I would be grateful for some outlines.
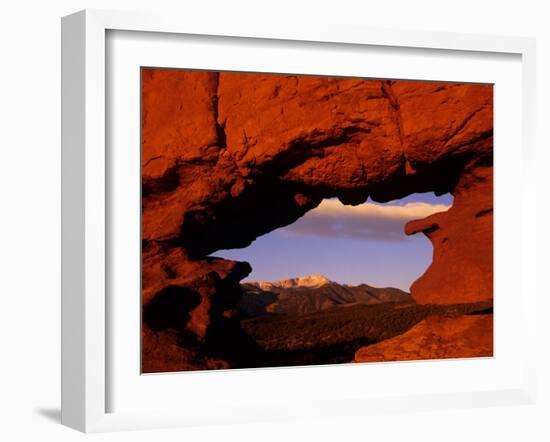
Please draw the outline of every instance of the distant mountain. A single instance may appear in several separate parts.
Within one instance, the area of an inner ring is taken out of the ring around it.
[[[322,275],[308,275],[300,277],[273,282],[250,282],[241,284],[244,293],[239,305],[239,310],[244,317],[253,317],[268,313],[274,313],[300,315],[311,313],[335,307],[362,304],[379,304],[383,303],[411,301],[410,294],[397,288],[378,288],[363,284],[355,286],[344,284],[340,284],[330,280]]]
[[[310,288],[316,288],[328,284],[332,282],[325,276],[317,274],[308,275],[274,282],[251,282],[250,285],[257,285],[261,289],[265,291],[277,291],[281,289],[288,289],[305,287]]]

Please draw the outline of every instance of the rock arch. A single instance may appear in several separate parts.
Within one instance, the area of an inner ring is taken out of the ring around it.
[[[145,305],[166,287],[183,287],[201,295],[194,309],[186,314],[189,318],[184,327],[200,338],[206,336],[212,324],[230,315],[238,295],[238,284],[250,271],[250,265],[209,257],[218,249],[248,246],[258,236],[295,221],[328,197],[337,197],[345,204],[360,204],[368,199],[385,202],[419,192],[452,193],[455,201],[450,211],[407,224],[406,234],[425,233],[434,245],[434,260],[427,272],[412,285],[411,293],[419,303],[458,303],[492,299],[492,228],[493,90],[491,85],[324,77],[145,69],[142,73],[142,177],[143,301]]]

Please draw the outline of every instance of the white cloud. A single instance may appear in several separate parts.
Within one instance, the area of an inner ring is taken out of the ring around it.
[[[282,229],[286,234],[301,236],[311,235],[329,237],[343,237],[374,240],[402,240],[406,238],[403,230],[405,223],[411,220],[424,218],[434,213],[448,210],[450,206],[442,204],[431,204],[423,202],[411,202],[401,205],[379,204],[368,202],[358,206],[346,206],[336,199],[326,199],[317,207],[293,224]]]

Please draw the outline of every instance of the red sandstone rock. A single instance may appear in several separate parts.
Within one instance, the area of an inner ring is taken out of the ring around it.
[[[493,355],[493,315],[471,315],[452,318],[434,316],[427,318],[403,334],[367,347],[363,347],[356,352],[355,362],[376,362],[455,358],[489,357]]]
[[[251,270],[250,266],[246,263],[241,263],[215,258],[196,260],[189,259],[180,248],[171,248],[163,249],[156,246],[144,250],[142,260],[142,305],[147,305],[160,293],[168,288],[172,288],[173,293],[181,292],[181,296],[193,296],[196,300],[189,307],[189,312],[182,311],[182,318],[181,327],[193,332],[197,337],[204,338],[210,323],[210,318],[216,313],[220,314],[224,311],[234,306],[239,299],[237,294],[231,287],[247,276]],[[157,315],[170,314],[170,312],[159,309]],[[170,310],[170,305],[166,305],[166,309]],[[186,312],[189,316],[184,320]],[[184,303],[181,308],[185,308]]]
[[[336,196],[346,204],[358,204],[369,198],[384,202],[418,192],[454,193],[456,205],[444,215],[408,225],[408,233],[425,232],[434,245],[434,264],[413,287],[413,294],[419,302],[451,303],[482,300],[492,297],[492,205],[487,196],[491,194],[492,136],[492,86],[430,82],[366,80],[359,79],[146,69],[142,70],[142,178],[143,300],[144,308],[162,292],[167,300],[180,290],[195,300],[182,304],[182,319],[178,327],[204,341],[213,325],[230,315],[239,281],[250,271],[250,266],[206,257],[220,249],[248,246],[256,237],[295,221],[324,198]]]
[[[219,358],[207,356],[191,349],[187,349],[178,343],[177,334],[172,331],[156,333],[152,331],[147,327],[143,327],[142,332],[142,373],[148,373],[169,372],[187,370],[224,369],[230,368],[229,364],[225,361]]]
[[[451,191],[452,181],[469,160],[492,158],[492,87],[483,85],[461,85],[419,82],[393,82],[370,80],[226,73],[216,74],[155,70],[153,75],[143,70],[143,181],[144,185],[143,238],[160,241],[177,239],[190,222],[186,218],[190,213],[204,216],[210,230],[217,228],[211,217],[213,212],[230,205],[230,200],[249,198],[257,190],[263,193],[262,198],[284,186],[294,197],[297,187],[303,187],[314,197],[338,196],[346,202],[356,203],[364,201],[369,195],[378,200],[389,200],[420,191]],[[236,241],[248,243],[267,230],[256,227],[234,236]],[[259,178],[264,182],[268,189],[259,189]],[[158,105],[164,98],[168,104]]]
[[[427,304],[447,303],[451,300],[455,303],[467,303],[493,299],[493,167],[478,167],[463,174],[453,192],[454,198],[452,207],[444,213],[437,213],[422,220],[411,221],[404,227],[407,235],[423,232],[430,240],[434,246],[433,262],[424,274],[411,285],[411,294],[417,302]]]

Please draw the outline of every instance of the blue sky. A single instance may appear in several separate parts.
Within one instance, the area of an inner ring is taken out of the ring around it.
[[[395,287],[408,290],[411,283],[425,271],[432,259],[432,247],[428,239],[422,234],[406,236],[403,231],[405,223],[412,219],[422,218],[432,213],[446,210],[452,203],[452,196],[448,194],[438,197],[431,193],[412,195],[403,199],[383,204],[368,202],[358,206],[345,206],[335,199],[324,200],[317,208],[309,212],[290,226],[283,227],[258,238],[248,248],[217,251],[214,255],[234,260],[250,262],[253,269],[247,280],[272,281],[310,274],[321,274],[340,283],[356,284],[363,283],[379,287]]]

